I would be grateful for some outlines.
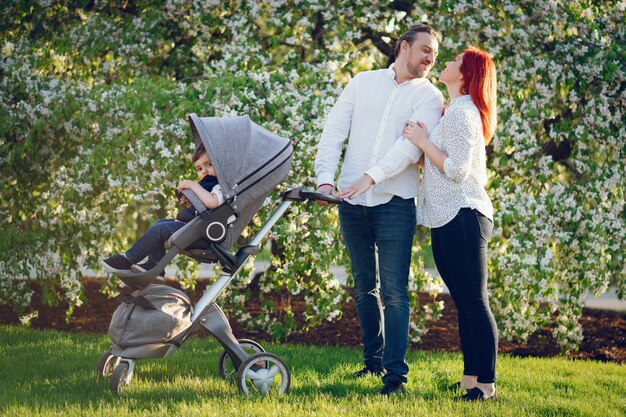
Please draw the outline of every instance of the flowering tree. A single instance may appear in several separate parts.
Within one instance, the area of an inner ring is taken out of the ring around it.
[[[563,348],[573,348],[582,336],[578,322],[587,292],[600,294],[613,284],[622,298],[626,289],[624,235],[626,216],[623,185],[626,133],[624,125],[626,40],[623,20],[626,2],[550,1],[395,1],[391,2],[243,1],[220,2],[201,0],[127,1],[120,7],[108,2],[10,1],[1,6],[0,170],[2,234],[0,246],[0,299],[29,316],[30,288],[26,277],[35,276],[42,284],[47,300],[68,299],[72,307],[81,303],[78,264],[94,266],[103,255],[123,248],[154,219],[174,213],[173,186],[190,172],[186,157],[192,146],[184,115],[195,112],[203,116],[245,114],[269,129],[296,141],[292,174],[281,188],[315,184],[312,163],[325,117],[346,81],[359,71],[388,65],[396,37],[414,22],[427,19],[444,34],[439,57],[443,63],[471,44],[484,48],[493,54],[499,77],[499,129],[488,151],[489,187],[496,211],[490,262],[492,303],[503,337],[524,339],[545,323],[555,322],[554,333]],[[246,278],[236,282],[227,295],[233,313],[250,326],[261,326],[278,338],[297,328],[293,311],[277,308],[275,294],[304,294],[308,308],[303,318],[308,328],[339,315],[344,294],[328,269],[332,263],[347,264],[338,231],[336,212],[313,205],[294,205],[270,236],[276,249],[269,271],[258,280],[264,313],[253,317],[240,308],[248,293]],[[443,307],[438,301],[418,307],[414,298],[413,338],[422,335],[427,317],[437,317]],[[436,292],[441,281],[424,273],[421,257],[416,256],[413,277],[416,288]],[[254,233],[273,207],[270,201],[245,234]],[[180,258],[181,266],[193,271],[191,263]],[[430,74],[435,82],[441,64]]]

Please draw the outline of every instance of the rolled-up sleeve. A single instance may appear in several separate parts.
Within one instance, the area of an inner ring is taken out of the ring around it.
[[[396,141],[391,149],[386,153],[385,157],[374,166],[365,172],[369,176],[378,184],[397,175],[409,166],[409,164],[417,162],[423,152],[404,137],[400,137]]]
[[[478,138],[476,134],[477,127],[472,121],[471,116],[466,109],[459,108],[450,109],[451,114],[446,113],[446,117],[451,121],[442,125],[442,130],[444,141],[444,147],[448,156],[444,161],[444,173],[449,180],[459,183],[466,181],[470,175],[472,148],[477,145]]]
[[[314,169],[317,177],[317,185],[326,184],[334,184],[335,175],[338,167],[342,151],[343,144],[348,136],[350,130],[354,108],[356,84],[358,83],[359,73],[348,83],[330,112],[327,118],[318,146]]]
[[[217,198],[218,200],[218,205],[222,205],[224,203],[225,199],[221,188],[219,184],[217,185],[215,185],[211,191]]]

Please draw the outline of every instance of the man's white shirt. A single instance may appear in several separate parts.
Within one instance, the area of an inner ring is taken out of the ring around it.
[[[397,85],[392,64],[388,69],[360,72],[348,83],[328,116],[319,144],[315,167],[318,184],[335,184],[335,176],[340,160],[344,142],[348,138],[347,149],[338,182],[338,190],[349,187],[366,173],[376,182],[367,192],[347,202],[371,207],[386,203],[395,195],[405,199],[416,197],[420,186],[417,163],[422,151],[401,135],[407,121],[422,121],[430,132],[437,124],[443,111],[443,95],[427,78],[417,78]]]

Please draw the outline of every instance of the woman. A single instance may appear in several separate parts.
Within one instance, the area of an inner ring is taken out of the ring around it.
[[[493,207],[484,187],[487,182],[485,146],[493,136],[496,126],[496,76],[494,63],[486,52],[475,48],[469,48],[447,64],[439,79],[447,86],[450,102],[438,126],[433,129],[429,136],[423,124],[409,122],[402,134],[425,153],[424,193],[424,222],[431,230],[433,252],[437,268],[449,290],[458,310],[458,323],[464,362],[463,377],[451,389],[464,388],[467,392],[456,399],[468,401],[481,401],[496,398],[495,371],[498,339],[496,323],[489,306],[487,290],[487,244],[493,229]]]

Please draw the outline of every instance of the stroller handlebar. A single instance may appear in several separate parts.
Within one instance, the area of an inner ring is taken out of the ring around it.
[[[313,191],[306,190],[301,187],[299,187],[286,191],[283,195],[284,200],[302,201],[308,200],[315,201],[323,201],[332,204],[338,204],[343,201],[340,197],[333,195],[321,193]]]

